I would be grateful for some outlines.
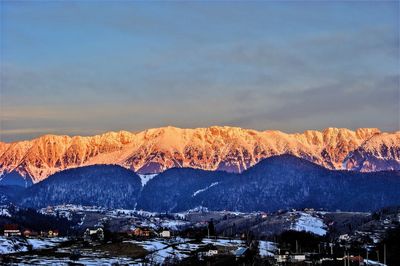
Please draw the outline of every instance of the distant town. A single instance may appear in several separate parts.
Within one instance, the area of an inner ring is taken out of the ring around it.
[[[91,265],[95,264],[116,265],[308,265],[399,265],[400,207],[386,208],[374,213],[354,212],[329,212],[314,209],[290,210],[281,210],[273,213],[261,212],[246,213],[226,211],[210,211],[201,207],[181,213],[159,213],[136,210],[113,209],[91,206],[67,205],[51,206],[39,210],[25,209],[10,205],[3,205],[0,209],[0,224],[2,228],[0,242],[1,264],[32,264]]]

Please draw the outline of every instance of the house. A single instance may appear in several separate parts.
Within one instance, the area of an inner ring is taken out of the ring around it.
[[[340,235],[339,238],[340,241],[349,241],[350,240],[350,236],[347,234],[342,234],[344,235]]]
[[[42,231],[40,232],[40,236],[45,237],[57,237],[59,235],[59,231],[57,230],[53,230],[51,229],[47,231]]]
[[[168,230],[163,230],[162,232],[161,230],[160,237],[166,238],[170,238],[171,236],[171,232]]]
[[[35,231],[33,231],[29,229],[25,229],[22,234],[23,234],[24,237],[37,237],[38,235],[39,234]]]
[[[57,230],[49,230],[48,233],[48,237],[58,237],[59,233],[59,231]]]
[[[349,261],[353,263],[360,264],[364,263],[364,258],[360,256],[354,256],[350,255],[352,256],[346,256],[342,259]]]
[[[199,259],[201,260],[205,257],[210,257],[218,255],[218,250],[214,245],[210,244],[209,244],[205,246],[200,248],[198,254],[197,254]]]
[[[4,236],[8,237],[11,236],[19,236],[21,235],[21,231],[18,229],[18,225],[12,224],[6,224],[4,227]]]
[[[293,254],[290,256],[290,260],[292,263],[305,261],[306,259],[306,255],[304,254]]]
[[[235,257],[238,258],[242,258],[246,257],[249,252],[249,248],[245,247],[239,247],[235,252]]]
[[[211,249],[206,252],[206,256],[210,256],[209,257],[213,256],[218,255],[218,249],[214,248],[216,249]]]
[[[138,227],[133,230],[133,235],[137,237],[149,237],[151,233],[151,231],[147,228],[142,228]]]
[[[27,229],[25,229],[22,234],[23,234],[24,237],[30,237],[32,232],[31,230]]]
[[[210,250],[200,252],[197,254],[199,259],[203,259],[205,257],[210,257],[218,255],[218,250],[215,248],[211,249],[208,249]]]
[[[278,249],[278,252],[274,257],[277,263],[285,263],[290,261],[290,251],[287,249]]]
[[[84,233],[84,240],[87,241],[100,241],[104,240],[104,232],[103,228],[99,227],[97,228],[87,228]]]
[[[278,254],[274,256],[275,259],[277,263],[282,263],[289,262],[290,257],[289,254]]]

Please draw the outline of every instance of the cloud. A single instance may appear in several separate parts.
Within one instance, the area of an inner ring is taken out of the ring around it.
[[[399,129],[400,114],[399,75],[391,75],[370,83],[368,77],[360,77],[360,82],[345,81],[333,83],[333,84],[315,87],[300,91],[293,91],[277,92],[269,96],[276,100],[283,99],[277,107],[269,108],[266,106],[264,111],[260,112],[254,112],[244,116],[240,116],[228,123],[244,125],[264,124],[269,125],[275,125],[285,130],[292,131],[296,128],[308,129],[306,127],[314,127],[321,128],[330,126],[355,128],[358,127],[380,127],[385,130],[394,131]]]
[[[100,130],[137,130],[169,124],[184,127],[192,127],[225,124],[261,129],[274,128],[289,131],[315,127],[336,126],[353,127],[357,125],[379,127],[390,130],[398,128],[399,27],[395,23],[398,16],[388,9],[361,4],[352,5],[308,3],[305,8],[293,3],[238,3],[233,7],[221,3],[165,4],[132,3],[121,7],[120,3],[66,3],[44,2],[40,4],[19,4],[7,10],[6,25],[1,29],[7,33],[2,41],[1,82],[1,128],[16,133],[35,128],[60,130],[64,132],[78,130],[85,132]]]

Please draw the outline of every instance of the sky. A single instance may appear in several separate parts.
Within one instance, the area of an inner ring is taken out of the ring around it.
[[[8,142],[31,138],[46,134],[89,135],[121,130],[136,131],[168,125],[189,128],[217,125],[235,126],[260,130],[274,129],[286,132],[301,132],[307,129],[377,127],[385,131],[397,131],[400,127],[400,106],[399,1],[351,1],[331,2],[321,1],[299,2],[283,1],[226,2],[220,1],[192,2],[64,1],[2,1],[1,6],[0,44],[0,140]]]

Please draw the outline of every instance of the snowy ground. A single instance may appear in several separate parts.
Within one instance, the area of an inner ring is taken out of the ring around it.
[[[61,237],[59,238],[53,238],[41,239],[35,238],[37,239],[32,238],[28,238],[27,240],[28,244],[32,245],[33,250],[38,249],[44,249],[54,247],[59,245],[59,244],[68,240],[68,238]]]
[[[142,186],[143,188],[147,183],[148,182],[156,176],[159,174],[138,174],[141,180]]]
[[[26,239],[21,237],[12,237],[8,238],[0,236],[0,254],[7,254],[19,252],[24,252],[28,251],[28,245],[31,245],[33,250],[37,250],[51,248],[57,246],[61,243],[68,240],[65,238],[30,238]]]
[[[298,219],[292,224],[290,228],[291,230],[302,231],[310,232],[321,236],[325,235],[327,233],[326,226],[321,218],[316,217],[311,215],[311,214],[303,212],[297,212],[296,214],[300,215]]]
[[[71,265],[71,263],[80,263],[77,265],[88,265],[86,266],[99,265],[142,265],[138,261],[127,258],[118,257],[110,258],[94,256],[88,257],[82,257],[77,261],[73,261],[66,257],[62,258],[50,257],[33,256],[28,258],[28,257],[23,258],[20,263],[16,264],[17,265]]]
[[[167,220],[162,222],[161,222],[160,226],[164,228],[168,228],[168,229],[177,231],[179,229],[186,226],[190,225],[190,223],[186,221],[174,220]]]
[[[214,239],[205,238],[202,242],[206,244],[212,244],[217,246],[230,247],[237,247],[241,245],[244,245],[244,241],[243,240],[229,239]]]
[[[179,259],[183,259],[183,258],[187,257],[187,255],[182,253],[181,252],[180,250],[176,249],[168,244],[167,243],[155,240],[151,240],[153,241],[144,241],[144,243],[137,243],[150,252],[150,253],[147,257],[151,263],[152,262],[153,262],[161,264],[169,257],[175,257]]]
[[[28,243],[25,242],[20,240],[19,238],[10,238],[0,237],[0,254],[7,254],[11,253],[28,251]]]
[[[187,257],[201,247],[211,244],[220,248],[225,248],[229,251],[235,250],[239,247],[244,245],[243,240],[216,239],[206,238],[199,242],[195,242],[193,239],[179,238],[169,239],[154,239],[142,241],[132,240],[124,241],[127,243],[132,243],[142,247],[149,252],[145,259],[151,263],[162,264],[166,259],[170,258],[176,260],[181,260]],[[33,250],[46,249],[58,246],[62,242],[68,240],[65,238],[33,239],[13,238],[8,238],[0,237],[0,252],[3,254],[9,254],[19,252],[24,252],[28,251],[28,245],[32,245]],[[125,264],[134,264],[139,265],[143,263],[143,259],[135,259],[127,257],[117,257],[109,256],[107,252],[96,252],[90,249],[80,248],[81,256],[77,262],[83,265],[110,265],[114,263]],[[56,250],[57,254],[67,254],[63,256],[55,256],[52,252],[47,255],[32,255],[32,253],[19,254],[17,265],[33,264],[38,265],[67,265],[72,262],[69,256],[73,247],[62,247]],[[269,256],[276,250],[276,246],[273,242],[260,241],[260,252],[261,256]]]
[[[364,261],[365,265],[376,266],[387,266],[386,264],[380,263],[376,261],[371,260],[367,260],[365,259]]]
[[[172,257],[179,260],[188,257],[191,252],[195,251],[201,247],[210,244],[221,247],[226,247],[231,249],[235,249],[243,245],[245,243],[241,240],[217,239],[211,239],[205,238],[199,243],[193,242],[192,239],[177,238],[169,240],[160,239],[156,239],[144,241],[137,241],[133,240],[128,242],[136,244],[142,247],[151,253],[146,257],[149,261],[156,263],[162,264],[167,258]],[[271,247],[273,246],[271,243]]]
[[[259,241],[259,253],[261,257],[268,257],[273,256],[277,249],[276,243],[267,241]]]
[[[131,240],[133,241],[126,241],[141,246],[148,251],[149,251],[149,256],[148,254],[146,258],[152,263],[162,264],[168,257],[174,257],[178,259],[182,259],[188,256],[188,255],[183,253],[183,250],[178,249],[177,246],[173,246],[173,243],[169,242],[165,240],[159,240],[155,239],[157,240],[139,241]]]
[[[9,214],[8,206],[4,205],[6,206],[0,206],[0,216],[11,217],[10,212]]]

